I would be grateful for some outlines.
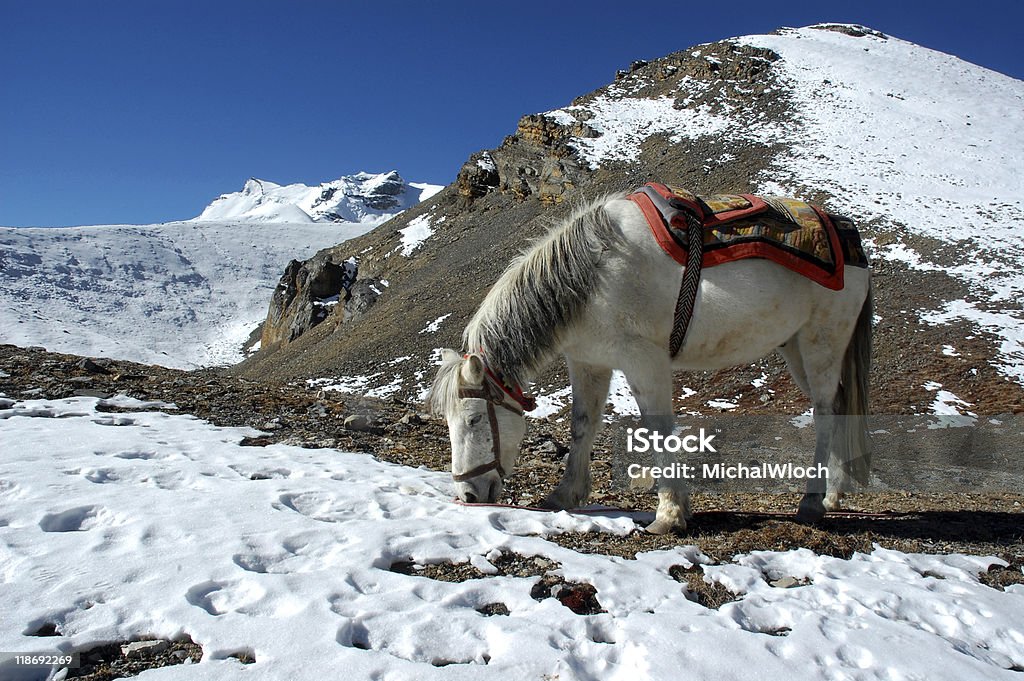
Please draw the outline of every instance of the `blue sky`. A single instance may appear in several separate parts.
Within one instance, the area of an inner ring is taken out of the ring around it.
[[[703,41],[825,21],[858,22],[1022,79],[1024,64],[1019,48],[1024,9],[1017,2],[728,2],[635,3],[631,2],[434,2],[190,1],[0,2],[0,226],[161,222],[192,217],[219,194],[239,189],[248,177],[313,184],[355,172],[397,169],[408,180],[448,184],[470,152],[499,145],[521,115],[555,108],[606,83],[633,60],[658,57]]]

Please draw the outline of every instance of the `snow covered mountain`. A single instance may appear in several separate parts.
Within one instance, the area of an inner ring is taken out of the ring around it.
[[[391,282],[389,288],[353,331],[307,339],[292,355],[287,346],[251,363],[253,372],[273,372],[281,378],[339,376],[339,383],[415,398],[429,372],[436,347],[460,345],[460,332],[485,292],[515,253],[581,200],[636,187],[652,179],[675,183],[701,193],[733,191],[797,196],[850,216],[860,225],[872,251],[876,298],[876,392],[881,410],[934,410],[937,395],[953,394],[961,409],[1013,410],[1024,382],[1024,274],[1024,175],[1024,82],[859,25],[821,25],[703,44],[621,71],[613,82],[556,110],[524,116],[499,148],[476,153],[467,160],[453,186],[395,221],[393,230],[360,238],[361,273]],[[780,364],[763,364],[716,375],[680,377],[683,409],[726,403],[758,409],[792,388]],[[540,377],[540,390],[564,396],[564,376],[556,372]],[[414,229],[426,236],[411,253],[401,251],[401,235]],[[381,349],[401,346],[402,361],[383,373],[379,368],[396,359]],[[472,293],[452,297],[435,293],[453,289]]]
[[[242,346],[266,314],[267,302],[283,269],[291,259],[309,257],[318,250],[363,234],[438,189],[434,185],[406,184],[396,172],[373,175],[362,173],[310,188],[303,185],[282,186],[251,179],[241,192],[220,197],[195,220],[145,226],[122,225],[60,228],[0,228],[0,342],[94,356],[109,356],[178,368],[235,363],[243,358]]]
[[[196,219],[201,221],[242,220],[249,222],[305,222],[380,223],[436,193],[443,187],[421,183],[406,183],[395,170],[387,173],[375,174],[361,172],[312,187],[299,183],[284,185],[253,178],[247,181],[241,191],[222,195],[211,203]]]

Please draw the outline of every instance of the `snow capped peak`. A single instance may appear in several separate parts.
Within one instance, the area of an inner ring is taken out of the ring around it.
[[[886,39],[890,37],[880,31],[870,28],[860,24],[838,23],[820,23],[805,27],[811,29],[833,31],[855,37],[873,36],[877,38]]]
[[[244,185],[241,194],[248,196],[260,196],[264,194],[269,190],[281,187],[275,183],[255,178],[250,178]],[[221,198],[226,197],[231,195],[225,194]]]
[[[441,186],[419,183],[408,183],[394,170],[377,174],[361,172],[312,186],[299,183],[284,185],[251,177],[240,191],[221,195],[215,200],[195,219],[200,221],[237,220],[253,222],[344,223],[379,224],[440,190]]]

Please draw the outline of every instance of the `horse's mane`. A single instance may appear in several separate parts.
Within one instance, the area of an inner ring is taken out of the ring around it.
[[[512,261],[488,293],[463,333],[464,347],[471,352],[483,349],[490,365],[512,383],[523,384],[546,364],[557,350],[561,335],[577,321],[598,283],[601,255],[612,247],[618,233],[604,208],[607,197],[580,208]]]
[[[600,261],[602,254],[612,247],[619,236],[603,206],[609,199],[605,197],[575,211],[512,261],[487,294],[462,334],[466,351],[484,351],[489,365],[511,383],[522,385],[548,362],[557,351],[561,335],[578,320],[601,276]],[[460,355],[450,352],[444,356],[427,399],[433,413],[444,413],[458,398]]]

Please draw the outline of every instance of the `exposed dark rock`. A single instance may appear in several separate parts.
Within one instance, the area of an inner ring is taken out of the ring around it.
[[[379,421],[375,418],[364,414],[350,415],[344,420],[343,425],[347,430],[378,434],[383,434],[384,429]]]
[[[553,597],[577,615],[591,615],[606,612],[597,599],[597,590],[592,584],[569,582],[556,575],[547,575],[533,585],[530,596],[536,600]]]
[[[39,637],[58,637],[62,635],[56,623],[48,622],[41,625],[37,630],[27,635]]]
[[[203,653],[202,648],[187,636],[179,640],[137,640],[106,644],[86,649],[80,653],[80,667],[68,669],[65,678],[86,681],[99,681],[136,676],[149,669],[183,664],[187,661],[191,663],[198,663],[202,658]]]
[[[93,373],[109,373],[109,370],[105,367],[110,364],[108,360],[97,360],[90,358],[84,358],[76,363],[77,368]]]
[[[344,302],[343,307],[344,313],[341,321],[348,322],[357,319],[365,314],[377,301],[387,287],[379,280],[371,278],[358,279],[350,288],[349,296]]]
[[[270,348],[293,340],[325,320],[331,312],[331,302],[336,303],[339,297],[344,295],[342,286],[343,270],[342,263],[344,259],[338,260],[329,252],[322,252],[306,261],[293,260],[289,262],[273,294],[266,320],[262,327],[261,348]]]
[[[397,172],[392,171],[385,177],[383,182],[375,186],[372,193],[365,194],[359,197],[367,207],[376,210],[386,210],[397,207],[399,203],[396,197],[404,191],[406,186],[404,181]]]
[[[841,24],[821,24],[811,27],[820,30],[827,30],[845,34],[854,37],[860,37],[871,36],[887,40],[887,36],[882,32],[859,25]]]
[[[497,602],[499,603],[490,603],[476,609],[478,612],[485,616],[507,616],[511,614],[507,606],[503,603]]]
[[[717,582],[705,580],[703,567],[699,565],[688,567],[680,565],[670,566],[669,573],[675,580],[687,585],[687,598],[710,609],[718,609],[722,605],[739,599],[740,595],[730,591],[721,584]]]
[[[457,192],[469,202],[485,195],[499,186],[500,178],[497,168],[491,155],[487,152],[479,152],[472,155],[463,165],[456,179]]]

